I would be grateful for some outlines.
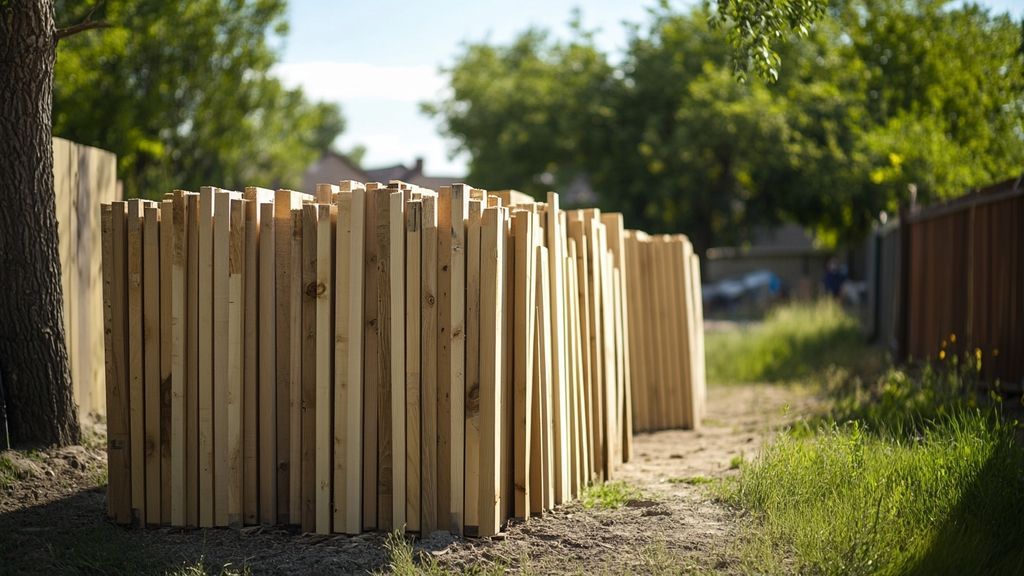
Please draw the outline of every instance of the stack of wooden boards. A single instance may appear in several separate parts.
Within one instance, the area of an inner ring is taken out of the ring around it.
[[[625,251],[627,266],[627,311],[631,318],[642,318],[644,322],[632,322],[628,333],[632,372],[633,430],[637,432],[681,428],[691,429],[699,427],[705,404],[705,367],[703,317],[699,258],[684,235],[650,236],[644,232],[627,230],[625,234]]]
[[[108,512],[117,522],[201,527],[288,523],[319,533],[401,529],[423,533],[441,530],[483,536],[496,534],[509,518],[527,518],[575,498],[591,482],[608,479],[631,454],[634,398],[643,398],[645,416],[659,403],[677,402],[684,420],[651,418],[649,427],[696,421],[703,392],[675,389],[699,384],[678,365],[659,362],[660,355],[679,357],[677,346],[695,346],[678,323],[700,321],[689,309],[698,280],[679,272],[693,261],[677,243],[623,230],[622,215],[590,210],[562,211],[553,192],[543,204],[515,191],[487,192],[460,183],[433,191],[395,181],[387,185],[348,182],[318,186],[315,195],[249,187],[242,193],[204,187],[198,194],[177,190],[158,202],[131,200],[102,206],[105,335],[109,450]],[[629,297],[632,290],[656,290],[650,296]],[[638,383],[633,366],[649,365]]]

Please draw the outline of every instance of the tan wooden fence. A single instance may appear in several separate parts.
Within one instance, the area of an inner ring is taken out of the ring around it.
[[[578,497],[587,484],[611,478],[630,456],[634,413],[644,413],[643,429],[698,425],[704,392],[699,283],[695,258],[684,237],[653,238],[623,228],[622,215],[590,210],[562,211],[553,192],[542,204],[514,191],[488,192],[457,184],[434,191],[395,182],[385,185],[350,182],[319,186],[315,195],[248,187],[243,193],[204,188],[198,193],[176,191],[159,202],[133,200],[105,205],[102,214],[109,451],[108,511],[117,522],[201,527],[291,523],[321,533],[396,529],[425,533],[440,529],[473,535],[494,535],[510,517],[526,518]],[[654,405],[665,405],[666,417],[647,416]],[[651,299],[631,291],[652,289]]]
[[[100,205],[120,199],[116,178],[116,156],[104,150],[74,143],[61,138],[54,138],[54,172],[64,310],[64,324],[70,364],[74,398],[79,408],[80,417],[105,414],[105,381],[103,340]]]

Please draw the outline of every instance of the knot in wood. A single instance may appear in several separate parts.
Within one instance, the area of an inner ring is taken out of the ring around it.
[[[326,290],[326,284],[314,282],[307,285],[306,291],[306,295],[312,298],[318,297],[324,294]]]

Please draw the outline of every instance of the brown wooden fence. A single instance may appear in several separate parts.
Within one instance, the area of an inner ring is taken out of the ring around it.
[[[945,354],[982,354],[982,377],[1019,389],[1024,379],[1024,190],[1019,179],[1005,181],[945,203],[905,212],[897,223],[880,227],[869,243],[869,268],[874,271],[871,323],[872,332],[901,359],[935,360],[944,349]]]

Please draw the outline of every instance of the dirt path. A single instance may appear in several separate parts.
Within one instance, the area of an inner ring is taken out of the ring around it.
[[[736,473],[729,466],[738,455],[750,459],[771,432],[790,419],[817,409],[816,400],[805,391],[771,385],[715,387],[708,391],[708,415],[701,431],[668,431],[636,436],[633,461],[623,467],[617,477],[640,491],[641,496],[615,510],[587,509],[577,502],[540,518],[512,524],[504,535],[492,540],[460,540],[441,534],[416,542],[416,549],[435,558],[442,566],[459,571],[503,567],[513,573],[624,573],[735,572],[739,569],[736,544],[742,533],[742,521],[727,508],[713,501],[704,481]],[[367,533],[358,537],[301,535],[282,529],[249,528],[242,530],[123,529],[104,520],[105,455],[98,448],[75,447],[51,452],[5,454],[19,479],[0,483],[0,573],[160,573],[201,561],[212,567],[249,568],[254,574],[359,573],[385,568],[384,535]]]

